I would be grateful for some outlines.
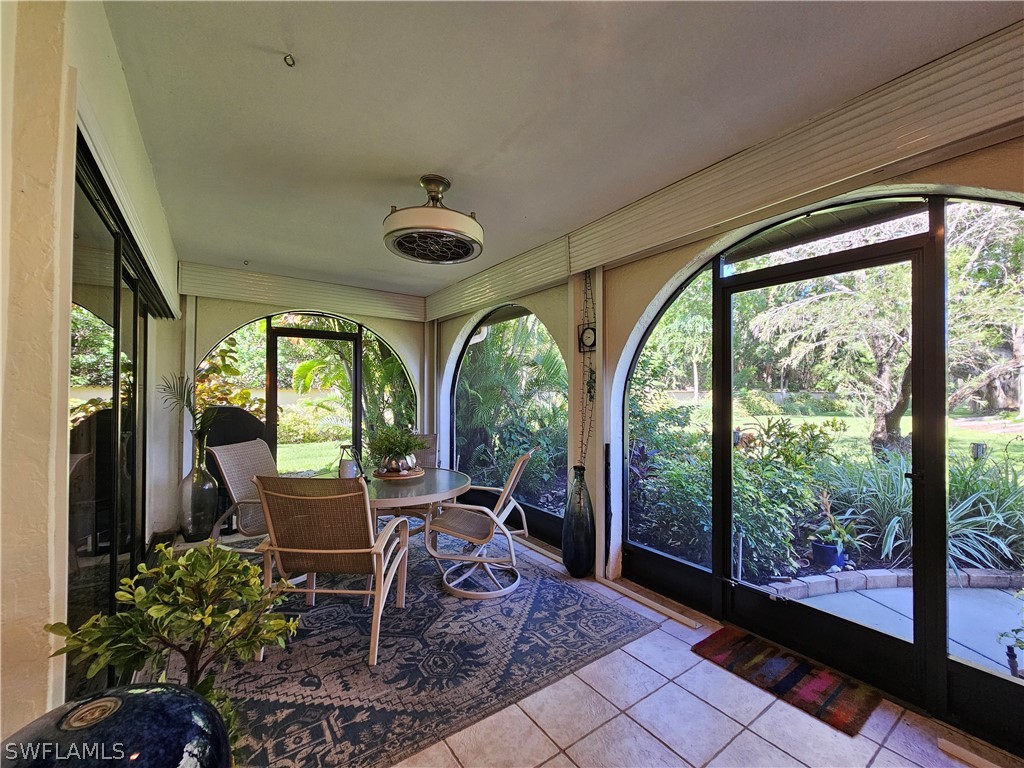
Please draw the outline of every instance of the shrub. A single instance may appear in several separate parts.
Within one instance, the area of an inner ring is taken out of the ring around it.
[[[278,442],[282,444],[316,442],[341,441],[351,434],[351,426],[347,420],[339,419],[337,412],[318,403],[300,402],[293,405],[283,406],[279,411],[277,431]]]
[[[236,552],[221,548],[211,540],[176,557],[169,546],[157,545],[157,564],[151,569],[140,563],[137,577],[122,579],[115,595],[120,610],[109,615],[95,614],[75,631],[63,623],[44,625],[46,630],[64,638],[65,645],[54,654],[76,654],[71,663],[89,663],[87,676],[91,678],[111,665],[119,675],[149,667],[160,672],[163,681],[171,655],[182,665],[186,684],[215,706],[223,718],[235,748],[242,734],[231,702],[225,693],[215,687],[215,670],[230,661],[250,661],[267,645],[285,645],[286,638],[295,634],[299,622],[272,611],[284,600],[281,585],[265,588],[261,568],[246,561]]]
[[[1019,472],[1008,457],[997,459],[991,454],[980,460],[973,460],[964,452],[953,452],[949,462],[949,508],[947,512],[948,555],[950,567],[1012,568],[1024,547],[1024,489]],[[909,458],[899,451],[880,451],[865,462],[836,462],[828,468],[825,479],[832,492],[833,503],[840,512],[854,516],[879,558],[896,565],[906,562],[911,556],[913,538],[912,521],[912,490],[904,475],[911,470]]]
[[[845,426],[840,422],[794,425],[787,419],[770,418],[754,425],[750,444],[733,454],[733,487],[734,538],[738,556],[741,545],[743,578],[761,582],[795,570],[793,543],[801,526],[816,513],[817,472],[820,460],[831,455],[836,436]],[[640,441],[631,441],[629,532],[634,541],[698,564],[710,566],[711,496],[711,434],[707,432],[677,436],[668,451],[656,452]]]
[[[854,516],[867,544],[873,548],[877,556],[895,566],[910,558],[912,535],[912,489],[904,474],[911,470],[907,455],[898,451],[880,451],[864,463],[852,461],[834,462],[825,469],[823,480],[830,489],[833,507],[842,516]]]
[[[738,397],[738,403],[746,414],[750,416],[770,416],[782,414],[782,408],[772,399],[762,392],[757,390],[742,390]]]
[[[818,396],[808,392],[800,392],[786,396],[781,403],[782,413],[788,415],[816,416],[829,415],[835,415],[839,416],[848,415],[850,410],[850,405],[845,399],[838,395],[829,393]]]

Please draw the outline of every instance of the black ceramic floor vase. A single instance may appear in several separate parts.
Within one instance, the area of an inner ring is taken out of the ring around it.
[[[592,504],[586,483],[584,465],[574,465],[573,476],[569,487],[563,521],[561,543],[562,561],[569,574],[576,578],[582,578],[593,572],[595,556],[595,525]]]

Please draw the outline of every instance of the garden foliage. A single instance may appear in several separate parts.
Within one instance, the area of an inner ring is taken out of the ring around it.
[[[557,345],[536,316],[529,315],[486,325],[482,337],[469,344],[458,373],[455,403],[455,431],[458,468],[471,476],[476,484],[495,487],[503,486],[517,458],[531,448],[538,448],[519,483],[516,494],[518,499],[558,515],[564,512],[568,463],[567,369]]]

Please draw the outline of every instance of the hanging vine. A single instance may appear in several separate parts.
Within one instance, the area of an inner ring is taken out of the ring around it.
[[[596,349],[592,347],[582,351],[582,369],[580,393],[580,430],[579,465],[585,465],[589,443],[593,428],[596,387],[596,370],[593,362]],[[591,272],[587,270],[584,274],[582,318],[581,327],[596,325],[596,320]]]

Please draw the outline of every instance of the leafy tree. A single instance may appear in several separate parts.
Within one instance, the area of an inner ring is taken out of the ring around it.
[[[249,388],[235,384],[242,374],[236,366],[239,348],[235,337],[228,337],[198,366],[195,378],[195,401],[199,412],[203,412],[206,408],[216,405],[234,405],[244,409],[261,419],[266,419],[266,398],[255,396]]]
[[[365,428],[371,434],[385,424],[412,428],[416,421],[416,396],[403,363],[394,350],[375,334],[364,329],[362,347],[360,351],[362,367],[362,390],[361,394]],[[293,387],[300,394],[319,389],[332,389],[335,396],[334,405],[351,402],[354,378],[353,344],[329,340],[290,338],[295,347],[303,350],[303,360],[295,366],[292,378]],[[316,323],[323,330],[348,330],[343,326],[349,322],[338,318],[318,317]]]
[[[950,374],[959,383],[950,391],[948,407],[950,411],[971,399],[994,408],[1000,405],[986,396],[1000,380],[1008,380],[1020,413],[1024,417],[1024,214],[1018,209],[979,203],[957,203],[947,206],[947,256],[949,280],[949,336],[948,355]]]
[[[711,310],[711,270],[704,270],[693,279],[665,312],[645,345],[644,353],[662,372],[664,384],[671,389],[682,389],[684,372],[688,373],[695,403],[699,399],[702,379],[710,380],[712,327]]]
[[[756,338],[771,343],[789,367],[807,363],[865,402],[873,421],[870,440],[874,448],[897,447],[901,444],[900,421],[909,407],[911,389],[910,266],[890,265],[792,283],[738,296],[739,305],[755,294],[769,297],[768,306],[752,318],[749,327]],[[1015,374],[1018,404],[1024,401],[1024,216],[1012,208],[974,203],[947,205],[949,368],[962,383],[951,392],[948,405],[951,410],[1004,377]],[[844,235],[846,248],[907,235],[918,229],[920,216],[912,216]],[[828,239],[781,252],[781,260],[791,260],[794,251],[810,256],[835,250]]]
[[[71,305],[71,338],[70,387],[111,387],[113,382],[114,338],[114,329],[102,319],[88,310],[76,304]]]
[[[898,443],[900,436],[900,421],[910,402],[910,269],[908,264],[894,264],[817,278],[764,289],[771,296],[770,307],[754,318],[751,331],[763,340],[771,340],[782,353],[787,364],[796,366],[811,357],[832,363],[833,371],[854,394],[865,397],[873,423],[869,439],[873,446],[882,447]]]

